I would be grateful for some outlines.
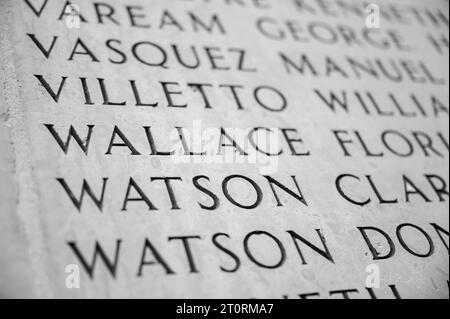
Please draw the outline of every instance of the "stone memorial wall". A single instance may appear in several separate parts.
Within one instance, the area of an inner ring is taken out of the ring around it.
[[[449,1],[271,0],[114,0],[108,1],[0,0],[0,297],[79,298],[380,298],[449,298],[449,101]]]

